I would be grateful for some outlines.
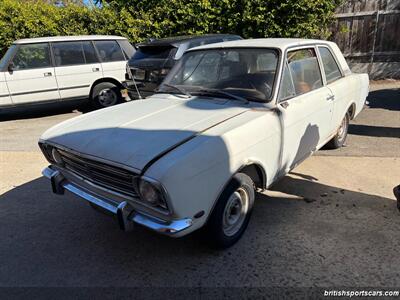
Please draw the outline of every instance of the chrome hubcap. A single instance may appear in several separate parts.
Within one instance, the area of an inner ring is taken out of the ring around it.
[[[113,105],[117,103],[118,98],[114,90],[113,90],[109,88],[101,90],[98,96],[99,103],[103,106],[105,107]]]
[[[232,236],[236,234],[240,229],[245,220],[248,209],[249,198],[246,190],[242,188],[238,188],[229,198],[225,207],[223,215],[223,230],[224,234],[228,236]]]

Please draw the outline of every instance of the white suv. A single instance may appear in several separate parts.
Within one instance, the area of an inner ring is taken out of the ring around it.
[[[121,83],[125,78],[126,62],[136,51],[126,38],[115,36],[71,36],[59,37],[49,37],[18,40],[14,42],[0,61],[0,108],[30,104],[75,100],[89,100],[93,106],[98,108],[111,106],[123,100],[120,94]]]

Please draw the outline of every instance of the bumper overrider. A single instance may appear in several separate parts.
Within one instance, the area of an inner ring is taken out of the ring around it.
[[[116,215],[120,228],[125,231],[129,231],[133,229],[135,223],[143,226],[162,234],[173,236],[192,226],[192,219],[186,218],[177,220],[167,221],[162,220],[137,211],[126,201],[118,202],[111,199],[108,199],[95,195],[89,191],[67,180],[60,171],[56,170],[49,166],[42,171],[43,176],[47,177],[51,182],[52,189],[55,194],[63,195],[65,190],[69,191],[90,203]]]

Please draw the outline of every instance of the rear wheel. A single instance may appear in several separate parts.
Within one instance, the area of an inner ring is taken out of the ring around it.
[[[350,118],[348,112],[343,119],[339,128],[336,134],[325,146],[325,148],[330,149],[337,149],[343,146],[346,140],[348,131],[349,123]]]
[[[96,85],[93,89],[91,97],[91,101],[92,105],[96,108],[102,108],[109,107],[122,102],[122,97],[120,93],[119,89],[115,84],[108,82],[101,82]]]
[[[249,222],[254,201],[255,194],[253,182],[250,177],[242,173],[236,173],[219,198],[210,218],[206,226],[206,230],[207,236],[211,238],[212,243],[219,248],[226,248],[231,246],[238,241],[244,232]]]

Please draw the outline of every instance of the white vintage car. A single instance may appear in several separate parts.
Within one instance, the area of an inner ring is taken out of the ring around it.
[[[51,165],[43,171],[44,176],[50,178],[54,192],[61,195],[66,189],[86,200],[94,207],[117,215],[121,229],[130,230],[136,223],[170,236],[181,237],[204,226],[211,240],[220,247],[228,247],[239,239],[248,224],[255,197],[255,189],[265,189],[323,146],[337,148],[342,146],[346,138],[349,121],[361,111],[368,93],[369,82],[367,74],[353,74],[336,44],[320,40],[286,39],[252,39],[213,44],[190,49],[171,71],[155,95],[148,98],[89,113],[66,121],[46,131],[38,143]]]

